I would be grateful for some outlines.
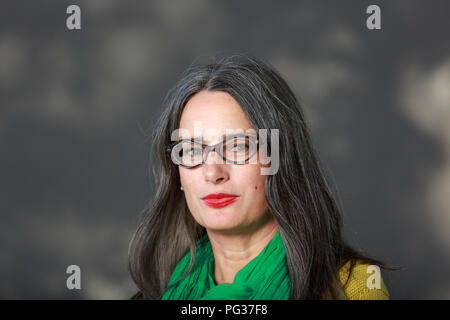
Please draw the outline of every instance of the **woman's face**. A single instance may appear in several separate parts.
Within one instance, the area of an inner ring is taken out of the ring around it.
[[[227,163],[213,149],[209,154],[205,163],[193,169],[189,169],[179,166],[179,172],[188,207],[195,220],[201,225],[207,229],[219,232],[248,232],[262,226],[270,217],[264,193],[264,187],[266,176],[260,174],[262,165],[259,160],[257,152],[253,157],[257,159],[251,163],[239,164]],[[203,139],[202,144],[213,145],[223,140],[221,134],[225,134],[227,130],[242,130],[253,129],[241,107],[233,97],[224,91],[215,91],[211,92],[201,91],[190,98],[186,104],[181,116],[179,128],[187,130],[191,136],[187,138],[194,137],[194,121],[200,121]],[[218,192],[238,195],[235,201],[223,207],[211,207],[201,199],[209,194]],[[186,138],[181,129],[179,138]],[[217,134],[209,134],[215,130]],[[195,130],[195,136],[199,133]]]

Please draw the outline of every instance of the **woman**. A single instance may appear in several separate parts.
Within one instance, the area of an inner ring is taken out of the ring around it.
[[[170,91],[165,100],[165,108],[156,126],[153,143],[155,154],[153,172],[156,179],[156,194],[130,243],[129,266],[132,277],[140,291],[132,298],[145,299],[389,299],[389,294],[381,278],[373,275],[374,285],[370,288],[368,268],[378,271],[372,265],[388,268],[378,261],[361,255],[346,245],[341,235],[342,224],[340,210],[321,169],[318,158],[311,144],[310,135],[302,110],[295,96],[286,83],[274,69],[259,59],[245,55],[234,55],[209,64],[190,67],[177,85]],[[264,135],[261,129],[272,130],[271,134]]]

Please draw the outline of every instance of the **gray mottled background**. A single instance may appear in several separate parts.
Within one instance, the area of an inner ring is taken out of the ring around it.
[[[249,52],[268,61],[282,73],[302,103],[311,126],[314,142],[339,191],[343,206],[346,238],[356,247],[392,264],[405,266],[407,270],[383,274],[393,299],[450,299],[450,42],[448,38],[450,5],[448,1],[124,1],[109,0],[71,1],[32,1],[2,0],[0,8],[0,298],[124,299],[135,290],[127,270],[127,248],[143,208],[152,195],[154,188],[147,174],[150,145],[146,136],[160,112],[162,98],[187,66],[199,57],[217,53]],[[78,264],[82,271],[82,290],[69,291],[66,287],[66,266]],[[66,27],[66,8],[70,3],[81,6],[81,31],[69,31]],[[366,9],[369,4],[380,5],[382,30],[369,31],[366,27]]]

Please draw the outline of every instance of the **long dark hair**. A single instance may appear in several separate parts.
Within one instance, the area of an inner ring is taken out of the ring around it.
[[[195,262],[195,243],[207,231],[196,222],[190,213],[183,193],[180,189],[180,179],[177,166],[173,164],[169,153],[165,152],[165,146],[171,143],[171,134],[178,126],[182,110],[190,97],[201,91],[224,91],[231,95],[240,105],[255,130],[279,128],[279,169],[276,174],[266,176],[265,195],[270,211],[278,223],[286,252],[287,265],[291,284],[291,299],[322,299],[327,291],[335,299],[343,296],[343,288],[339,280],[338,271],[346,262],[351,261],[350,272],[357,259],[387,269],[391,268],[380,261],[365,256],[348,246],[343,239],[341,211],[336,200],[336,194],[327,181],[316,152],[311,143],[310,134],[301,106],[287,84],[273,67],[259,59],[245,54],[241,54],[217,59],[211,63],[190,66],[182,76],[181,80],[169,92],[164,100],[164,109],[154,128],[152,144],[152,166],[153,178],[156,184],[156,194],[145,210],[143,217],[130,243],[129,252],[129,268],[131,275],[139,290],[132,298],[159,299],[165,291],[171,274],[179,261],[190,249],[192,256],[190,268]],[[270,149],[270,135],[268,135],[268,144]]]

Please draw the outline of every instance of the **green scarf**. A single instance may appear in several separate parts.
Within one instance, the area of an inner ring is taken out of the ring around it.
[[[195,263],[188,275],[179,282],[175,283],[184,273],[189,266],[191,255],[190,251],[182,258],[175,268],[169,281],[168,287],[161,299],[164,300],[285,300],[289,299],[290,293],[290,282],[287,269],[285,254],[285,250],[279,229],[276,234],[259,254],[236,273],[233,283],[222,283],[217,286],[214,282],[214,257],[210,241],[207,234],[197,241],[196,246],[197,250],[196,254]]]

